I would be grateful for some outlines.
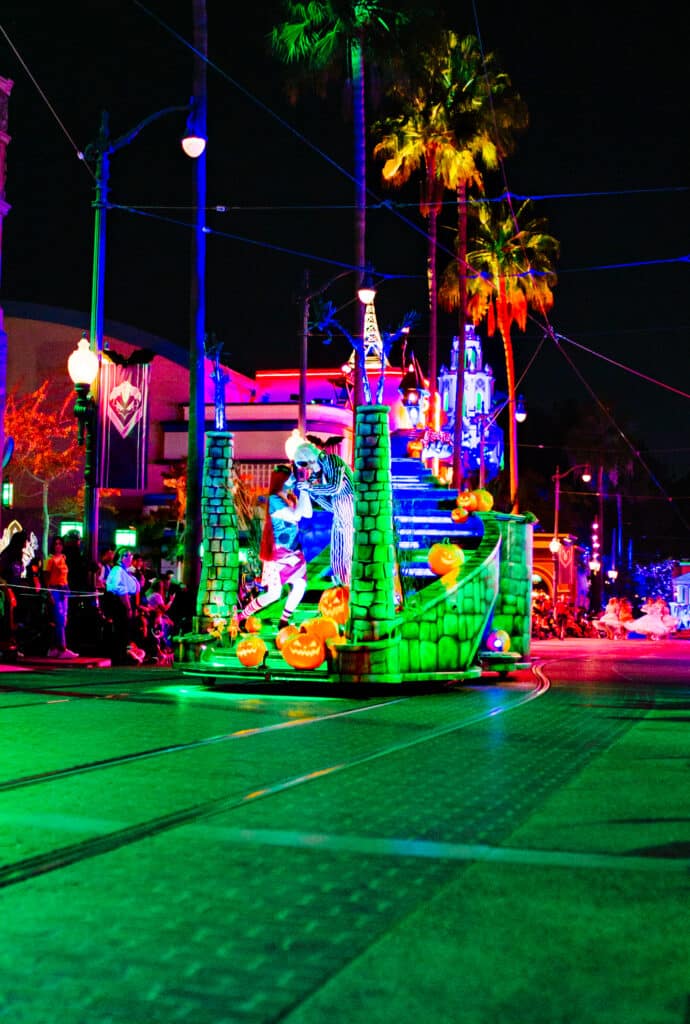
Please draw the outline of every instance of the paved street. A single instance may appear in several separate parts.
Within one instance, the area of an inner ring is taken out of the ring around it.
[[[225,1022],[308,1024],[412,1024],[687,1024],[690,1019],[690,799],[689,795],[690,641],[552,641],[534,644],[532,669],[502,683],[496,676],[442,693],[415,695],[393,688],[369,696],[234,692],[204,689],[174,669],[74,668],[0,671],[0,887],[0,1018],[14,1024],[221,1024]]]

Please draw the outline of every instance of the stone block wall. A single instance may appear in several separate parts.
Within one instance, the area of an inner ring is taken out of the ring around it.
[[[511,515],[499,513],[477,513],[485,522],[491,516],[500,530],[502,541],[501,546],[499,591],[491,622],[491,630],[505,630],[511,638],[511,651],[525,657],[529,655],[531,640],[531,606],[533,565],[532,556],[532,542],[534,517],[530,515]]]
[[[236,603],[239,583],[239,539],[237,515],[233,499],[230,475],[233,457],[233,434],[225,431],[207,431],[201,501],[202,524],[204,549],[197,603],[198,628],[203,630],[215,616],[227,619]]]
[[[390,458],[389,410],[387,406],[365,406],[358,409],[354,472],[355,482],[354,525],[355,540],[351,581],[349,638],[354,642],[384,640],[392,635],[396,625],[396,613],[394,586],[396,562]]]

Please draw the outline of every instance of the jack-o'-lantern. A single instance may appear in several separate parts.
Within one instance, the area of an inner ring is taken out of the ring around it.
[[[301,631],[292,637],[283,645],[281,653],[286,662],[292,667],[300,669],[314,669],[321,665],[327,655],[324,641],[316,634]]]
[[[250,615],[244,620],[244,626],[247,633],[254,634],[260,633],[262,628],[262,621],[258,616]]]
[[[453,522],[460,524],[466,522],[471,512],[467,508],[461,507],[456,507],[451,512],[451,518]]]
[[[493,508],[494,502],[493,495],[488,491],[482,488],[483,489],[476,489],[474,492],[477,504],[477,510],[483,512],[489,511]]]
[[[469,512],[476,511],[477,507],[477,501],[476,492],[467,490],[466,490],[459,493],[456,500],[456,503],[459,508],[466,508]]]
[[[278,649],[281,650],[287,641],[300,632],[297,626],[293,624],[288,624],[280,630],[276,636],[275,642]]]
[[[254,634],[243,638],[237,645],[236,650],[236,655],[241,664],[245,667],[256,667],[262,663],[267,651],[266,645],[262,639]]]
[[[333,637],[338,635],[339,632],[338,625],[334,619],[323,616],[303,621],[301,625],[302,630],[319,636],[324,642]]]
[[[428,565],[435,574],[442,576],[454,570],[458,570],[462,565],[464,561],[464,553],[457,545],[446,542],[440,542],[433,544],[429,551],[428,560]]]
[[[345,586],[336,586],[324,591],[320,598],[318,607],[322,616],[332,619],[339,625],[343,625],[347,623],[349,616],[349,589]]]

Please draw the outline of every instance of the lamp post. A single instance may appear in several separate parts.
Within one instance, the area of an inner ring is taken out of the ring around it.
[[[549,549],[553,556],[554,564],[554,601],[557,596],[559,577],[559,556],[561,545],[559,537],[560,486],[561,481],[572,473],[580,469],[582,470],[581,479],[585,482],[590,482],[592,478],[590,464],[577,464],[560,473],[558,466],[556,472],[552,477],[554,484],[554,523],[552,540],[549,545]]]
[[[337,281],[353,272],[349,270],[343,271],[329,280],[319,288],[310,291],[310,281],[309,270],[304,270],[304,289],[301,296],[302,304],[302,326],[300,352],[299,376],[298,415],[298,430],[302,437],[306,436],[307,420],[306,408],[307,404],[308,343],[310,331],[309,321],[311,301],[322,294]]]
[[[504,403],[492,414],[485,412],[479,412],[475,414],[479,422],[479,488],[485,488],[486,474],[485,451],[486,440],[490,430],[494,425],[505,407]],[[519,396],[516,406],[514,416],[516,423],[523,423],[527,418],[527,409],[523,397]]]
[[[98,405],[90,392],[97,380],[100,362],[99,357],[90,347],[87,337],[83,335],[76,348],[68,358],[68,372],[73,382],[77,394],[74,411],[79,427],[78,440],[79,446],[85,444],[83,542],[84,549],[90,562],[95,562],[97,558],[98,510],[97,502],[95,437],[97,430],[96,410]]]
[[[92,204],[95,212],[92,272],[92,291],[90,321],[90,349],[99,360],[103,347],[104,302],[106,258],[106,216],[109,204],[108,199],[110,172],[110,157],[131,142],[151,123],[168,114],[193,111],[193,105],[165,107],[139,122],[133,129],[116,139],[111,139],[109,129],[109,118],[107,112],[102,112],[98,138],[86,148],[84,156],[86,160],[95,162],[95,198]],[[88,558],[93,562],[97,560],[98,546],[97,438],[98,426],[96,417],[92,416],[93,422],[91,430],[93,490],[93,507],[90,513],[90,528],[85,551]],[[90,387],[91,400],[95,407],[98,400],[97,381],[94,377]],[[189,138],[186,132],[182,144],[184,151]]]

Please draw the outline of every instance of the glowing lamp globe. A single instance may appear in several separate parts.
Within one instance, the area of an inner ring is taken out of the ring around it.
[[[202,155],[206,147],[206,139],[196,134],[189,134],[182,138],[181,143],[183,150],[188,157],[195,159]]]
[[[85,336],[80,339],[77,348],[69,355],[67,366],[70,377],[75,385],[91,385],[97,377],[99,366],[98,355],[90,349],[88,340]]]
[[[511,645],[510,635],[504,630],[496,630],[491,633],[487,639],[487,649],[496,653],[507,653]]]

